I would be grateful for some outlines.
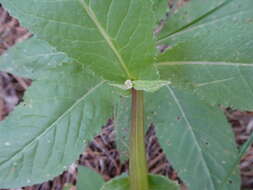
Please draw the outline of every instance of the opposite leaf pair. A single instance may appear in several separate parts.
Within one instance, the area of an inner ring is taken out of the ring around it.
[[[57,1],[47,0],[42,1],[36,0],[0,0],[4,7],[36,36],[13,48],[0,59],[0,69],[34,79],[33,85],[26,94],[24,100],[7,119],[0,124],[0,188],[18,187],[43,182],[61,173],[81,153],[86,142],[92,138],[107,119],[116,114],[117,125],[124,126],[128,123],[130,115],[120,119],[122,115],[114,112],[124,113],[129,104],[124,105],[125,98],[120,96],[117,89],[108,84],[108,80],[113,83],[122,84],[127,80],[155,80],[172,81],[172,86],[167,85],[155,93],[146,93],[145,98],[146,125],[152,123],[156,125],[158,138],[167,156],[186,185],[192,190],[238,190],[240,186],[239,172],[237,166],[238,154],[234,144],[233,135],[222,112],[216,105],[222,104],[242,109],[253,110],[252,98],[253,94],[253,66],[253,44],[251,38],[253,30],[253,0],[210,0],[204,3],[200,0],[192,0],[176,11],[171,10],[161,33],[154,37],[153,33],[157,20],[165,9],[154,9],[160,6],[147,0],[76,0]],[[164,53],[157,53],[155,45],[169,46]],[[164,3],[164,1],[152,1],[156,3]]]

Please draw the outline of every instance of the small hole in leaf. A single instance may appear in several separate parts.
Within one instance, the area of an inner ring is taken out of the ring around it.
[[[231,180],[229,180],[228,183],[231,184],[234,182]]]

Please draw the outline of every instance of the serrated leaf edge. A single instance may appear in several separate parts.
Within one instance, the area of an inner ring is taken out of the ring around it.
[[[98,88],[104,84],[105,82],[106,81],[101,81],[101,82],[97,84],[97,85],[90,89],[80,98],[70,107],[63,113],[47,128],[40,133],[41,134],[37,136],[28,143],[24,145],[25,146],[14,154],[9,157],[9,158],[5,160],[0,163],[0,166],[4,166],[6,164],[10,162],[20,153],[30,146],[35,142],[42,136],[50,130],[62,119],[69,113],[86,98]]]

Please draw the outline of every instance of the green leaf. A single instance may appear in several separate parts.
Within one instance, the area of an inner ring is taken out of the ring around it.
[[[124,175],[114,178],[103,185],[101,189],[99,190],[129,190],[130,186],[129,188],[129,177],[123,174]]]
[[[160,21],[164,19],[165,19],[166,15],[166,12],[170,11],[169,10],[168,0],[151,0],[151,1],[153,4],[153,10],[156,18],[156,22],[159,24]]]
[[[253,41],[251,40],[253,28],[253,0],[243,0],[239,1],[233,0],[227,0],[220,6],[219,6],[201,18],[190,26],[179,31],[171,34],[159,40],[157,44],[170,46],[163,54],[158,57],[158,62],[178,62],[187,61],[196,62],[200,61],[213,62],[246,63],[253,63]],[[189,9],[188,12],[195,12],[195,9]],[[200,2],[203,6],[208,7],[206,4]],[[215,1],[207,1],[210,2],[217,2]]]
[[[162,79],[172,81],[172,85],[176,86],[180,86],[188,90],[197,95],[201,98],[213,105],[221,104],[223,105],[245,110],[253,110],[253,66],[253,60],[252,63],[247,64],[245,63],[211,62],[171,62],[163,63],[159,64],[158,68]]]
[[[173,182],[167,178],[166,178],[162,176],[153,175],[149,175],[149,190],[179,190],[179,185],[174,182]],[[129,182],[128,177],[120,177],[115,179],[114,179],[106,183],[100,190],[129,190]]]
[[[163,53],[158,56],[158,69],[160,72],[161,80],[171,80],[173,85],[190,89],[194,93],[200,96],[200,98],[214,105],[221,104],[247,110],[253,110],[253,105],[252,101],[253,95],[253,86],[252,82],[253,76],[253,53],[253,41],[251,39],[253,28],[253,9],[249,8],[253,6],[253,1],[249,0],[236,1],[234,0],[228,0],[220,6],[207,14],[190,26],[163,39],[159,43],[171,46]]]
[[[48,0],[43,1],[39,0],[27,0],[23,1],[17,0],[0,0],[0,2],[11,14],[19,19],[22,24],[36,34],[38,38],[46,40],[59,51],[64,52],[70,57],[82,64],[87,64],[98,74],[107,79],[119,82],[123,82],[128,79],[150,79],[157,78],[157,74],[153,66],[153,57],[156,51],[153,35],[153,30],[155,23],[151,1],[143,0],[105,0],[101,1],[83,0],[54,1]]]
[[[160,190],[164,189],[169,190],[178,190],[180,189],[178,185],[174,182],[163,176],[153,175],[149,175],[149,180],[150,190]]]
[[[30,185],[43,182],[52,178],[58,175],[66,169],[66,167],[75,161],[83,150],[85,143],[100,131],[100,127],[113,115],[113,104],[114,96],[110,87],[94,75],[90,74],[80,64],[64,64],[43,74],[45,76],[35,81],[27,91],[23,102],[4,120],[0,122],[0,148],[1,152],[0,159],[0,188],[13,188]]]
[[[186,2],[181,6],[174,5],[174,6],[170,12],[169,17],[162,30],[159,35],[159,39],[162,39],[167,37],[175,33],[183,30],[189,27],[200,20],[202,17],[206,17],[207,16],[221,7],[228,0],[212,0],[204,2],[204,4],[202,0],[191,0],[188,2]],[[179,4],[178,0],[173,4]]]
[[[94,171],[86,167],[84,167],[80,166],[79,168],[78,166],[78,171],[77,186],[77,190],[98,190],[103,186],[104,182],[104,181],[101,175],[100,175]]]
[[[193,95],[175,89],[169,86],[168,85],[154,94],[148,94],[145,99],[146,111],[147,111],[146,116],[150,123],[153,122],[156,127],[157,136],[162,147],[168,158],[178,173],[179,176],[190,190],[198,190],[202,189],[215,190],[219,189],[226,190],[236,190],[240,189],[240,179],[238,167],[236,169],[228,178],[227,176],[234,166],[234,162],[237,158],[238,154],[236,148],[232,131],[223,114],[222,111],[215,107],[210,106],[203,102]],[[224,183],[224,189],[220,188]]]
[[[114,116],[114,123],[116,135],[115,136],[117,150],[119,151],[120,155],[120,160],[123,162],[128,160],[129,158],[129,144],[130,140],[129,140],[131,121],[131,98],[127,97],[121,97],[119,100],[118,104],[116,106]]]
[[[0,70],[2,71],[9,72],[16,75],[33,79],[35,79],[42,75],[47,69],[54,68],[64,63],[71,62],[71,59],[67,57],[64,53],[58,52],[45,41],[39,40],[33,37],[25,41],[17,44],[16,46],[12,47],[0,57]]]

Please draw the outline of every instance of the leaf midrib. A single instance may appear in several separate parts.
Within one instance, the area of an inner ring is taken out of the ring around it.
[[[174,100],[182,115],[187,125],[191,130],[189,130],[192,135],[193,138],[198,150],[199,150],[199,154],[201,155],[201,159],[208,176],[209,176],[210,181],[212,186],[212,189],[215,189],[215,186],[213,180],[211,176],[211,173],[209,168],[205,161],[204,156],[201,150],[201,147],[197,140],[192,127],[189,120],[188,119],[181,104],[173,90],[168,86],[166,86],[169,92]]]
[[[180,33],[185,30],[189,28],[195,24],[206,18],[210,15],[214,13],[219,10],[225,6],[229,3],[233,1],[234,0],[229,0],[225,1],[212,9],[200,16],[189,23],[185,25],[173,32],[172,32],[165,36],[159,39],[157,43],[160,43],[165,40],[178,33]]]
[[[23,148],[22,148],[16,152],[8,158],[3,161],[0,163],[0,167],[1,167],[5,164],[12,161],[18,154],[22,152],[27,148],[30,146],[39,139],[45,134],[49,131],[54,127],[55,127],[58,122],[60,121],[67,115],[77,106],[84,100],[93,92],[98,88],[104,84],[105,82],[106,81],[101,81],[101,82],[97,84],[97,85],[90,89],[82,96],[78,99],[64,112],[49,125],[50,126],[46,128],[37,136],[24,145]]]
[[[112,41],[110,36],[102,26],[98,20],[95,13],[93,11],[86,3],[85,0],[79,0],[80,3],[84,9],[87,14],[94,23],[99,31],[100,33],[103,37],[107,43],[108,45],[112,50],[117,58],[122,69],[125,73],[128,79],[134,79],[134,78],[130,73],[121,55],[116,48]]]

